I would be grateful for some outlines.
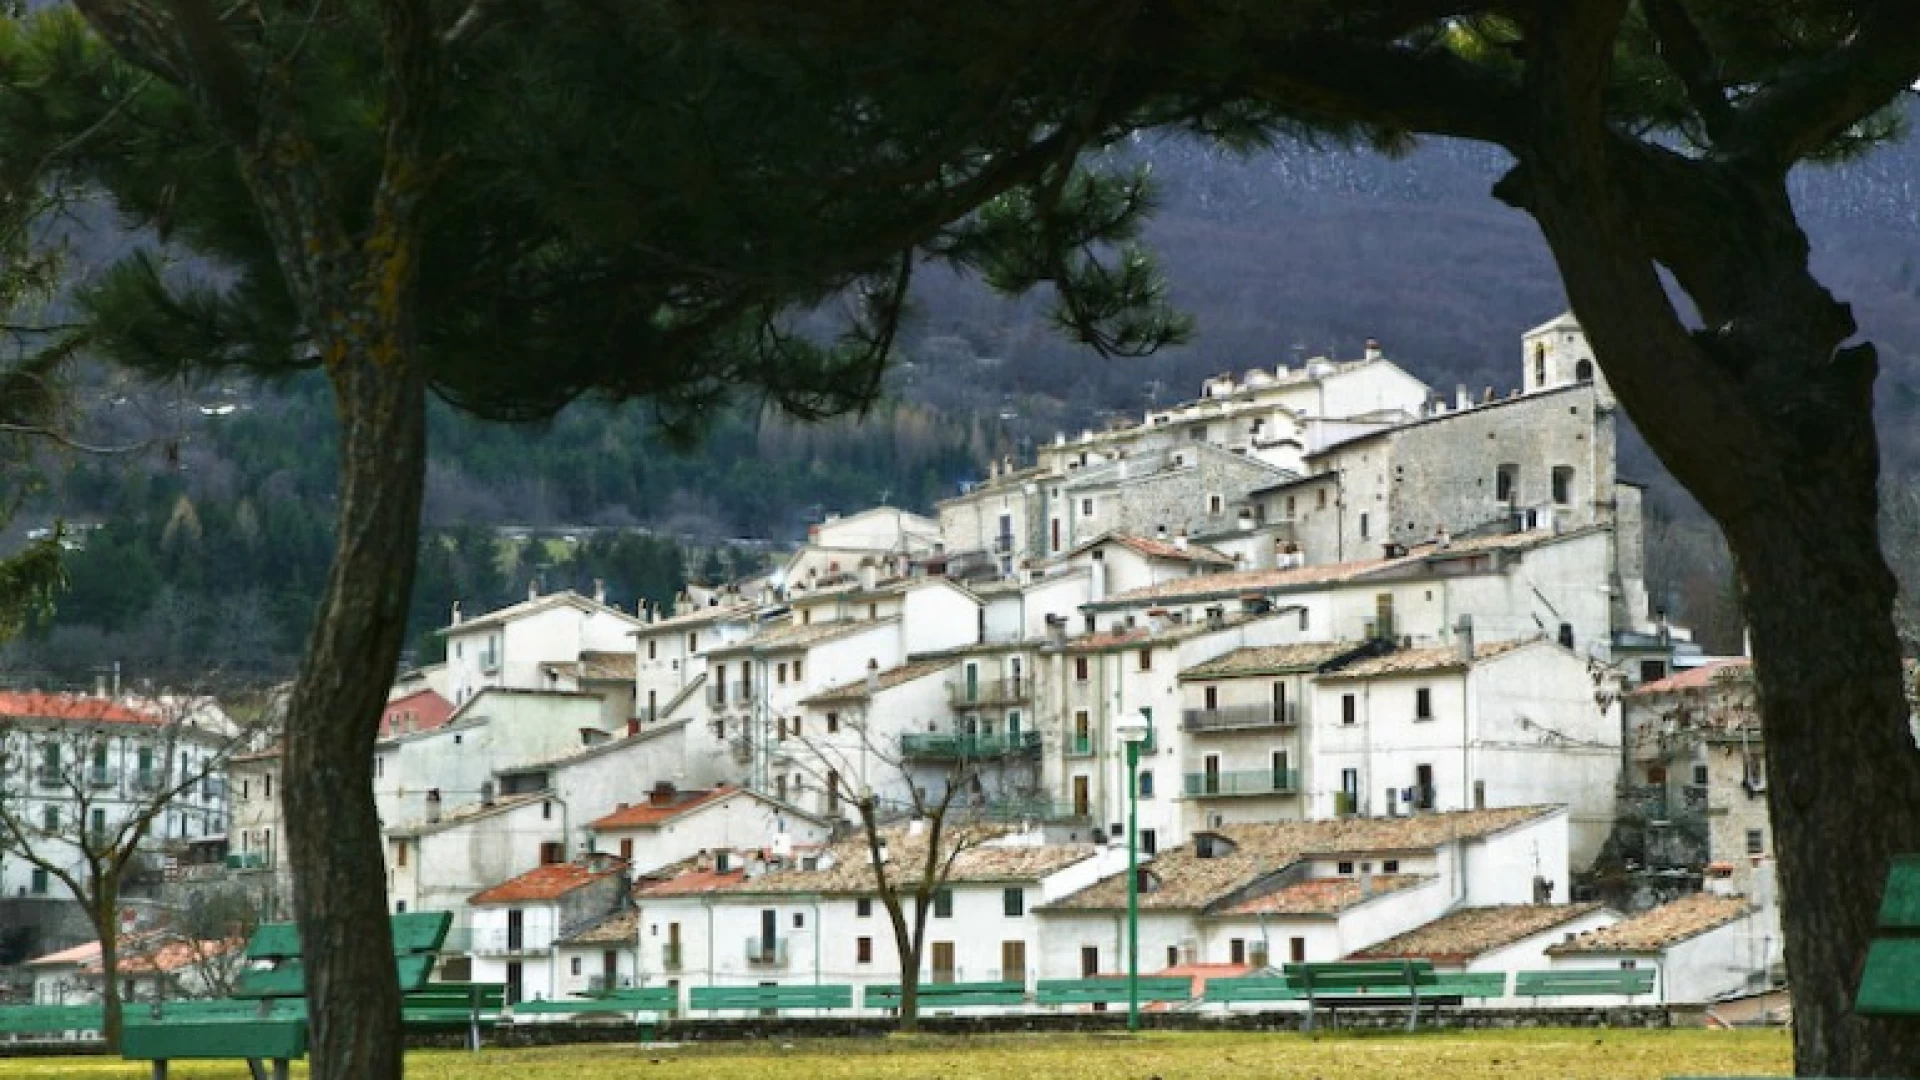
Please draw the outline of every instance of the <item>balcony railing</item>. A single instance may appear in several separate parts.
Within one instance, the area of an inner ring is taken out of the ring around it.
[[[472,931],[470,950],[474,955],[518,955],[545,952],[548,946],[534,936],[523,933],[515,934],[508,930],[497,928],[477,928]]]
[[[66,779],[64,770],[59,765],[41,764],[35,768],[35,776],[38,785],[50,787],[64,785]]]
[[[1189,732],[1210,732],[1263,729],[1293,726],[1299,724],[1299,702],[1289,702],[1282,704],[1267,703],[1183,710],[1183,728]]]
[[[254,851],[229,853],[225,857],[225,864],[227,869],[234,870],[260,870],[268,868],[266,852]]]
[[[478,659],[478,665],[481,672],[489,675],[498,673],[500,666],[500,654],[493,651],[486,651],[479,654]]]
[[[1085,757],[1093,754],[1093,741],[1091,735],[1074,735],[1067,738],[1065,750],[1068,756]]]
[[[706,687],[705,696],[707,705],[711,708],[717,709],[726,707],[727,701],[726,685],[722,683],[713,683]]]
[[[1297,794],[1299,781],[1298,769],[1256,769],[1190,773],[1185,774],[1185,794],[1190,797],[1223,797],[1286,794]]]
[[[668,943],[662,947],[662,966],[665,971],[681,971],[683,964],[683,946],[678,943]]]
[[[202,798],[207,801],[211,801],[225,797],[226,792],[226,782],[222,779],[215,777],[208,777],[203,779],[201,786]]]
[[[924,760],[955,760],[1020,755],[1035,753],[1040,749],[1041,741],[1039,732],[1027,732],[993,735],[944,734],[910,734],[902,737],[902,752],[906,757]]]
[[[116,787],[119,780],[119,770],[108,766],[97,765],[89,767],[87,771],[87,781],[89,786],[97,789]]]
[[[753,967],[785,967],[788,959],[788,939],[770,940],[755,936],[746,939],[745,952],[747,966]]]
[[[736,703],[743,704],[751,702],[754,698],[755,684],[750,680],[737,680],[730,684],[729,692]]]
[[[135,769],[130,776],[130,786],[136,792],[153,792],[159,790],[163,778],[157,769]]]
[[[987,679],[947,684],[950,704],[956,708],[1015,705],[1029,701],[1033,693],[1032,679],[1023,676],[1015,678]]]
[[[1010,554],[1014,549],[1014,537],[1010,534],[1000,534],[993,539],[992,550],[995,554]]]
[[[1343,817],[1349,817],[1355,815],[1358,811],[1358,796],[1353,792],[1343,790],[1335,793],[1334,799],[1336,816]]]

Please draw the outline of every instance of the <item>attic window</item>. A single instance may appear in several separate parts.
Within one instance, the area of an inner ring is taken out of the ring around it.
[[[1158,878],[1149,870],[1142,868],[1137,871],[1137,889],[1140,894],[1150,894],[1158,891],[1161,884]]]

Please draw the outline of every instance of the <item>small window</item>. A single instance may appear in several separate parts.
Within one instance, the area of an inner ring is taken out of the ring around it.
[[[1145,800],[1154,798],[1154,784],[1153,773],[1149,770],[1142,770],[1139,774],[1137,780],[1137,794],[1138,798]]]
[[[405,840],[396,842],[396,866],[405,868],[408,864],[408,846]]]
[[[869,937],[857,937],[856,942],[856,963],[864,965],[873,963],[873,939]]]
[[[1155,829],[1141,829],[1139,833],[1139,850],[1141,854],[1151,856],[1157,854],[1157,834]]]
[[[582,974],[582,959],[579,957],[573,957],[570,961],[570,975],[577,977]]]
[[[805,913],[797,911],[793,913],[792,924],[795,929],[803,929],[805,926]]]
[[[782,685],[786,684],[788,665],[784,662],[776,664],[776,682]]]
[[[1208,514],[1217,516],[1223,512],[1224,506],[1224,501],[1222,496],[1217,494],[1210,494],[1208,502]]]
[[[1077,656],[1074,660],[1074,674],[1076,681],[1085,683],[1090,680],[1090,665],[1089,658],[1085,656]]]
[[[1081,516],[1085,517],[1089,517],[1093,516],[1094,510],[1094,500],[1090,498],[1085,498],[1081,500]]]
[[[797,659],[792,662],[792,676],[795,683],[801,682],[803,677],[803,662]]]
[[[1357,724],[1357,699],[1355,694],[1349,693],[1342,695],[1342,725],[1351,726]]]
[[[1340,861],[1337,868],[1340,875],[1352,875],[1354,872],[1354,863],[1351,861]]]
[[[1399,861],[1395,859],[1383,860],[1382,867],[1382,872],[1388,874],[1399,873]]]
[[[564,847],[560,842],[545,842],[540,845],[540,861],[542,865],[556,865],[565,862]]]
[[[1746,833],[1746,849],[1748,854],[1756,856],[1764,854],[1765,848],[1763,829],[1749,829]]]
[[[1008,887],[1003,890],[1003,914],[1007,917],[1012,918],[1024,916],[1025,910],[1024,906],[1025,900],[1024,889],[1017,887]]]
[[[1496,471],[1496,500],[1510,503],[1518,499],[1519,477],[1520,465],[1511,463],[1499,465]]]
[[[31,872],[31,879],[30,892],[35,895],[43,895],[49,892],[49,872],[43,868],[35,867]]]
[[[1693,769],[1693,785],[1703,787],[1708,785],[1710,780],[1709,767],[1705,764],[1694,764]]]
[[[1569,466],[1555,466],[1551,473],[1552,495],[1554,504],[1563,506],[1570,504],[1575,470]]]
[[[1416,688],[1415,719],[1422,721],[1433,719],[1431,689],[1427,687]]]
[[[862,897],[856,900],[856,917],[861,918],[868,918],[872,916],[872,898]]]
[[[934,903],[934,917],[944,919],[953,917],[953,897],[952,890],[948,888],[942,888],[935,892],[933,899]]]
[[[1152,670],[1152,664],[1153,650],[1149,648],[1139,650],[1139,671],[1148,671]]]
[[[1359,514],[1358,523],[1358,533],[1360,538],[1364,540],[1369,538],[1369,513],[1364,511]]]
[[[1326,509],[1328,501],[1326,488],[1322,488],[1317,491],[1317,500],[1316,509]]]

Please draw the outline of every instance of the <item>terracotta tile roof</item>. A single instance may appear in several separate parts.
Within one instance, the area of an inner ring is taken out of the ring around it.
[[[1374,559],[1340,563],[1278,569],[1247,570],[1196,576],[1127,591],[1091,605],[1095,607],[1129,606],[1147,602],[1164,601],[1168,602],[1255,593],[1294,587],[1343,581],[1386,566],[1391,560]]]
[[[1585,933],[1570,941],[1550,947],[1546,952],[1552,956],[1614,952],[1645,953],[1655,952],[1733,921],[1753,910],[1745,897],[1698,893],[1633,916],[1607,927]]]
[[[877,674],[877,685],[882,691],[934,674],[951,667],[957,662],[951,658],[909,662]],[[801,705],[815,705],[866,700],[869,695],[868,679],[862,678],[823,690],[802,701]]]
[[[1646,683],[1634,689],[1629,696],[1637,697],[1706,689],[1723,680],[1745,682],[1751,679],[1752,667],[1750,659],[1735,658],[1715,661],[1679,672],[1662,679]]]
[[[640,912],[634,908],[627,908],[608,915],[571,934],[560,939],[559,944],[580,946],[591,945],[633,944],[637,941]]]
[[[438,629],[434,632],[441,635],[463,634],[477,629],[489,629],[519,618],[530,616],[560,606],[569,606],[588,614],[610,614],[636,626],[641,625],[638,619],[632,615],[569,590],[528,599],[462,622]]]
[[[1115,531],[1110,531],[1078,545],[1062,557],[1069,557],[1108,542],[1116,543],[1144,557],[1233,567],[1236,562],[1233,558],[1211,547],[1190,542],[1183,548],[1176,542]]]
[[[876,627],[899,624],[900,616],[890,616],[876,620],[844,621],[809,624],[789,624],[764,631],[758,635],[709,650],[708,656],[720,656],[744,652],[754,653],[803,648],[870,630]]]
[[[638,886],[635,891],[637,895],[645,897],[663,897],[689,895],[701,895],[724,890],[743,881],[745,877],[744,870],[734,870],[722,873],[711,870],[687,869],[680,873]]]
[[[1431,647],[1397,650],[1383,656],[1358,661],[1322,676],[1323,680],[1353,679],[1464,670],[1468,665],[1461,659],[1459,646],[1447,645]],[[1476,664],[1545,640],[1540,636],[1475,644],[1473,659]]]
[[[1140,625],[1126,629],[1105,631],[1069,640],[1064,647],[1068,653],[1094,652],[1110,649],[1174,643],[1207,633],[1239,626],[1271,615],[1236,614],[1225,616],[1220,627],[1216,629],[1203,620],[1168,626],[1156,632],[1148,625]]]
[[[1552,905],[1503,905],[1461,909],[1427,924],[1354,953],[1352,959],[1429,958],[1437,961],[1464,962],[1489,951],[1511,945],[1602,909],[1598,903]]]
[[[40,720],[83,723],[156,725],[161,723],[160,717],[152,713],[137,710],[108,699],[81,695],[32,692],[0,692],[0,720]]]
[[[633,680],[636,674],[636,656],[630,652],[582,651],[579,662],[549,662],[542,667],[554,672],[567,674],[581,681],[623,682]]]
[[[743,789],[728,785],[719,785],[709,790],[682,790],[671,793],[664,804],[655,804],[650,793],[646,801],[627,806],[590,823],[588,827],[595,830],[605,830],[655,827],[730,795],[740,793]]]
[[[384,708],[380,723],[379,738],[386,738],[396,734],[432,730],[445,724],[454,712],[453,704],[432,689],[425,689],[388,702]]]
[[[1229,907],[1218,913],[1228,915],[1325,915],[1336,914],[1359,903],[1384,895],[1437,880],[1431,875],[1384,874],[1373,876],[1370,890],[1364,887],[1360,879],[1353,877],[1331,877],[1311,878]]]
[[[738,603],[713,606],[662,619],[657,622],[649,623],[629,632],[633,635],[644,635],[657,632],[683,630],[688,627],[703,625],[711,622],[750,618],[760,605],[754,602],[743,601]]]
[[[1356,646],[1351,642],[1300,644],[1240,648],[1180,672],[1181,679],[1200,679],[1313,671],[1320,666],[1354,650]]]
[[[1555,805],[1427,814],[1392,818],[1358,818],[1229,825],[1199,835],[1226,839],[1231,847],[1223,851],[1218,844],[1210,858],[1199,858],[1195,842],[1159,854],[1143,868],[1150,873],[1155,886],[1138,898],[1142,910],[1200,910],[1220,902],[1305,858],[1388,852],[1432,851],[1449,840],[1481,838],[1562,810]],[[1122,871],[1047,906],[1053,910],[1125,910],[1127,877]]]
[[[1034,881],[1097,855],[1097,848],[1090,844],[1009,845],[985,844],[961,852],[952,862],[947,880],[952,884]],[[872,892],[875,884],[866,838],[860,837],[829,848],[832,867],[824,870],[786,869],[738,883],[728,891],[743,893],[822,893],[855,894]],[[897,867],[921,867],[925,865],[926,845],[922,838],[907,836],[902,829],[888,832],[889,863]]]
[[[122,939],[117,966],[120,976],[131,976],[174,971],[245,946],[244,940],[194,942],[151,935],[134,935]],[[99,975],[103,969],[100,942],[96,940],[28,961],[28,967],[75,965],[82,974]]]
[[[598,881],[617,875],[624,875],[629,867],[619,860],[610,860],[604,868],[598,870],[580,863],[564,863],[545,865],[471,896],[468,901],[471,906],[553,900]]]

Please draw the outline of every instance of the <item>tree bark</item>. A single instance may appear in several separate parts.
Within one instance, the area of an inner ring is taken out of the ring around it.
[[[383,843],[371,785],[372,750],[385,691],[401,650],[414,569],[425,468],[425,381],[404,326],[381,326],[374,334],[354,331],[366,322],[342,320],[334,324],[327,358],[342,435],[338,539],[333,565],[290,705],[285,742],[285,795],[289,854],[295,882],[294,908],[302,933],[310,1003],[312,1074],[317,1080],[398,1080],[404,1071],[397,966],[388,940]],[[363,313],[373,309],[362,302],[335,309]]]
[[[100,953],[102,988],[102,1036],[108,1053],[117,1053],[121,1044],[124,1011],[118,967],[120,953],[118,935],[118,882],[95,879],[93,896],[87,907],[101,948]]]
[[[1597,81],[1583,77],[1605,65],[1604,55],[1583,54],[1576,42],[1612,40],[1570,23],[1541,37],[1533,140],[1516,150],[1521,164],[1496,192],[1534,215],[1553,252],[1575,310],[1613,389],[1657,454],[1725,530],[1743,581],[1763,721],[1778,882],[1794,1011],[1795,1067],[1803,1075],[1902,1076],[1920,1059],[1920,1022],[1869,1021],[1853,1014],[1852,999],[1870,940],[1892,853],[1920,851],[1920,752],[1913,743],[1892,608],[1895,585],[1878,544],[1878,453],[1872,414],[1873,349],[1847,343],[1856,330],[1850,313],[1810,275],[1807,244],[1787,198],[1784,174],[1706,158],[1688,160],[1616,140],[1599,117]],[[1657,274],[1665,266],[1700,309],[1706,329],[1688,331]]]

